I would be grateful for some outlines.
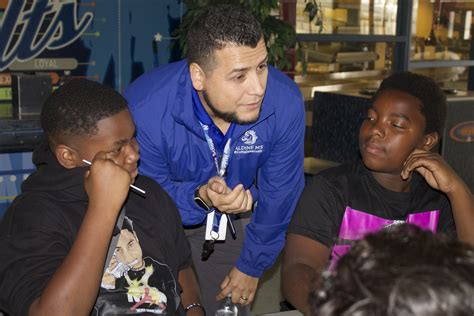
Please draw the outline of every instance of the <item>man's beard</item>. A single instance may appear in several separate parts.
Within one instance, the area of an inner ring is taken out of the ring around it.
[[[212,104],[206,91],[204,90],[202,93],[204,99],[206,103],[213,113],[215,117],[216,117],[225,121],[225,122],[239,124],[239,125],[243,125],[255,123],[258,119],[260,115],[261,110],[261,106],[257,115],[254,119],[247,120],[243,120],[239,119],[236,112],[223,112],[219,110]]]

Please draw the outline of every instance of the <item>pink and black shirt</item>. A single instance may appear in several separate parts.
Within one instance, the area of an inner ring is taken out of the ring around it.
[[[315,240],[332,249],[331,254],[329,269],[333,269],[339,257],[348,252],[353,241],[363,238],[367,234],[404,222],[413,224],[436,233],[440,232],[455,235],[455,228],[449,201],[444,194],[431,188],[420,175],[414,174],[412,182],[410,192],[396,192],[390,191],[381,186],[361,162],[353,165],[345,165],[325,170],[311,179],[307,184],[301,197],[289,228],[290,233],[298,234]]]

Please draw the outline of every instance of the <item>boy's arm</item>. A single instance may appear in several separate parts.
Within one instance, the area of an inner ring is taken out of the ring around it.
[[[472,194],[466,184],[461,180],[460,180],[455,188],[451,191],[446,193],[450,201],[456,228],[457,235],[459,240],[466,242],[474,246],[474,232],[472,228],[472,223],[474,223],[474,198]]]
[[[71,249],[61,265],[55,272],[41,295],[32,304],[29,309],[29,315],[88,315],[95,303],[102,276],[105,258],[117,216],[126,198],[131,180],[129,173],[110,160],[105,159],[105,153],[96,155],[90,170],[86,175],[85,185],[89,198],[89,204],[79,231]]]
[[[445,161],[439,154],[416,149],[409,157],[406,162],[401,174],[403,179],[408,179],[411,173],[415,171],[422,175],[429,185],[435,189],[442,191],[446,194],[450,202],[457,233],[459,240],[474,245],[474,230],[472,230],[472,223],[474,223],[474,198],[470,190],[465,183]]]
[[[324,245],[312,239],[298,234],[288,233],[286,245],[284,249],[283,260],[281,274],[281,282],[283,295],[293,306],[306,315],[310,315],[309,295],[319,280],[319,276],[327,264],[330,252],[330,249]]]
[[[200,304],[201,302],[200,291],[198,283],[192,267],[187,267],[179,272],[178,280],[183,290],[181,294],[181,299],[184,309],[194,303]],[[203,308],[197,306],[189,309],[186,314],[188,316],[203,316],[204,312]]]

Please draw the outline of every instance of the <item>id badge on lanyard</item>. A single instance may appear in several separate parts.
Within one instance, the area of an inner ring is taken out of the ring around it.
[[[206,240],[215,241],[222,241],[226,240],[227,224],[233,225],[227,214],[225,215],[217,211],[213,207],[213,209],[207,216],[205,238]],[[200,123],[203,130],[208,145],[212,155],[217,172],[218,176],[223,178],[226,172],[228,165],[230,156],[231,146],[231,142],[230,137],[226,143],[223,152],[222,157],[219,164],[217,152],[213,141],[209,135],[209,126]],[[235,228],[233,233],[235,235]]]
[[[223,216],[220,214],[216,214],[217,212],[215,210],[207,214],[206,230],[205,237],[206,240],[220,241],[224,241],[226,238],[227,224],[227,220],[228,222],[227,216]]]

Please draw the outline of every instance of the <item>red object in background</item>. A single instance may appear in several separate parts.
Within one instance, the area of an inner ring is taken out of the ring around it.
[[[297,0],[280,0],[280,16],[283,21],[285,21],[295,28],[296,26],[296,6]]]
[[[0,9],[6,9],[8,5],[8,2],[10,1],[6,0],[0,0]]]

